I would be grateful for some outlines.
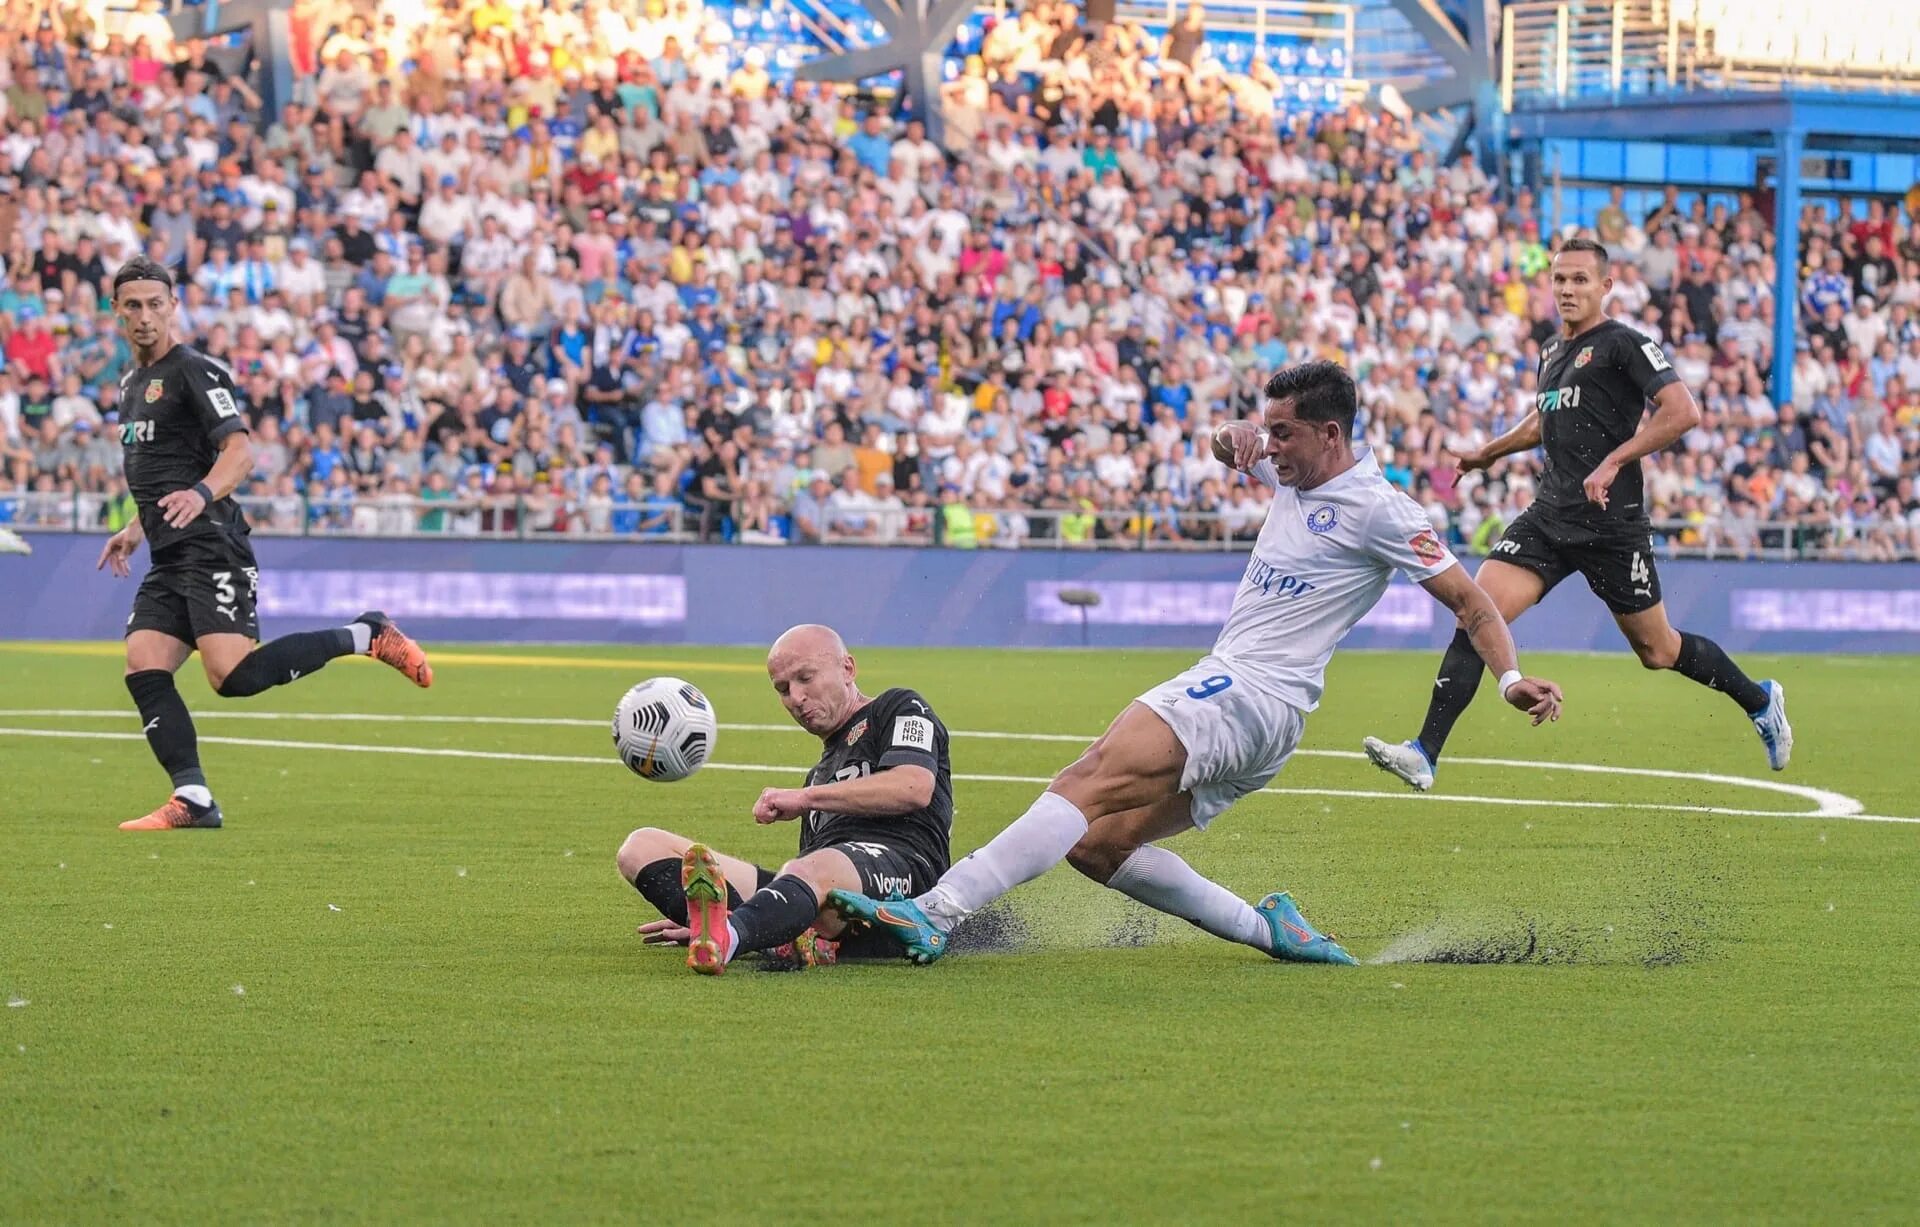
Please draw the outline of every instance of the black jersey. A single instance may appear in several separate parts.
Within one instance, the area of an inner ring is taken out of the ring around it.
[[[898,688],[886,690],[857,711],[825,741],[824,753],[807,778],[808,787],[859,778],[902,765],[922,766],[934,774],[934,792],[927,806],[903,815],[878,817],[811,811],[803,817],[800,851],[802,855],[833,844],[871,839],[921,857],[936,877],[948,868],[953,807],[948,732],[926,702],[914,690]]]
[[[1647,403],[1659,390],[1678,379],[1659,343],[1617,321],[1607,320],[1572,338],[1557,335],[1542,348],[1536,402],[1540,417],[1547,470],[1538,497],[1541,503],[1584,520],[1646,520],[1641,468],[1638,462],[1623,467],[1613,484],[1605,511],[1587,499],[1582,483],[1607,456],[1637,432]]]
[[[189,488],[206,477],[218,456],[220,442],[229,435],[249,428],[237,401],[234,383],[226,370],[203,354],[185,345],[175,345],[153,364],[132,370],[121,379],[118,421],[125,453],[125,475],[153,554],[194,538],[246,536],[248,529],[243,512],[231,497],[219,499],[185,528],[170,528],[158,503],[167,494]]]

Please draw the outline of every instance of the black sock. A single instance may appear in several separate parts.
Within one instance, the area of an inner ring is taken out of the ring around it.
[[[660,858],[643,866],[633,879],[633,885],[662,916],[684,926],[688,919],[688,909],[682,885],[682,862],[680,857]]]
[[[196,734],[190,713],[178,693],[173,674],[164,670],[143,670],[126,675],[125,683],[136,704],[151,750],[176,787],[197,786],[205,787],[207,782],[198,759]]]
[[[812,925],[819,912],[819,903],[814,891],[804,880],[792,875],[781,875],[757,892],[730,915],[730,922],[739,941],[734,954],[775,947],[792,940]]]
[[[1728,695],[1750,716],[1757,714],[1767,706],[1768,696],[1764,688],[1752,680],[1732,661],[1718,644],[1709,639],[1684,631],[1680,633],[1681,646],[1672,670],[1697,683]]]
[[[1437,676],[1427,715],[1418,739],[1430,762],[1437,764],[1446,741],[1454,725],[1470,704],[1477,691],[1485,666],[1466,631],[1460,628],[1449,644]]]
[[[319,671],[331,659],[354,654],[353,634],[343,628],[290,634],[261,645],[245,657],[225,678],[218,690],[223,697],[248,697]]]

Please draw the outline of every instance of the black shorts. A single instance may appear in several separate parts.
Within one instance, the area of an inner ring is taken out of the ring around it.
[[[917,856],[882,843],[859,840],[822,845],[843,853],[853,862],[860,877],[862,893],[876,899],[885,899],[896,890],[908,898],[925,892],[938,882],[939,876]],[[843,960],[895,960],[905,957],[897,941],[882,933],[862,930],[841,934],[839,957]],[[778,876],[777,872],[755,864],[757,880],[748,896],[767,886]],[[745,900],[733,882],[729,882],[729,909],[738,909]]]
[[[258,569],[250,547],[243,541],[194,540],[178,543],[153,562],[136,595],[126,629],[127,634],[140,630],[157,630],[192,646],[204,635],[237,632],[257,641],[260,633],[256,606]]]
[[[896,893],[909,899],[930,890],[938,881],[939,875],[918,856],[877,840],[846,840],[826,846],[844,854],[852,861],[860,877],[862,893],[873,899],[885,899]]]
[[[1536,503],[1509,525],[1488,558],[1524,568],[1541,577],[1548,592],[1570,574],[1578,572],[1613,614],[1641,613],[1662,602],[1661,589],[1648,526],[1645,522],[1579,521]]]

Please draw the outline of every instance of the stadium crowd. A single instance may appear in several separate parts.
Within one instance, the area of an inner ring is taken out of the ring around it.
[[[1344,360],[1359,377],[1366,440],[1453,540],[1483,551],[1531,497],[1538,470],[1527,456],[1458,482],[1441,453],[1478,446],[1531,408],[1539,343],[1555,328],[1539,200],[1498,188],[1470,156],[1437,166],[1407,124],[1380,108],[1300,109],[1266,65],[1234,73],[1206,56],[1197,11],[1161,43],[1120,22],[1089,34],[1072,5],[1045,0],[996,24],[949,93],[957,150],[862,94],[775,80],[758,48],[733,55],[727,27],[687,1],[448,0],[443,6],[298,1],[291,17],[296,96],[262,128],[256,94],[197,42],[176,42],[153,0],[110,32],[86,7],[8,0],[0,51],[0,523],[115,527],[131,515],[115,426],[119,379],[132,365],[104,292],[115,267],[141,250],[179,271],[179,335],[232,368],[254,427],[256,531],[686,534],[751,542],[939,538],[954,545],[1244,539],[1259,527],[1263,495],[1210,458],[1212,425],[1255,410],[1263,372],[1314,355]],[[1920,226],[1880,199],[1840,216],[1811,204],[1800,222],[1806,275],[1791,288],[1773,284],[1773,226],[1750,197],[1731,209],[1674,190],[1647,216],[1609,205],[1593,227],[1620,260],[1610,310],[1667,347],[1705,415],[1680,448],[1648,462],[1651,511],[1678,543],[1896,557],[1920,541]],[[1778,292],[1799,294],[1805,312],[1790,404],[1769,395],[1773,310]]]

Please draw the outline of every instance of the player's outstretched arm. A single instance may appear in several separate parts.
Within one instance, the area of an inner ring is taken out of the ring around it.
[[[1558,719],[1562,701],[1561,689],[1553,682],[1521,675],[1517,660],[1517,650],[1507,625],[1490,597],[1457,564],[1421,583],[1424,588],[1455,615],[1482,660],[1498,677],[1501,696],[1509,704],[1531,716],[1534,724]]]
[[[798,789],[765,789],[753,809],[756,822],[766,824],[795,818],[813,809],[852,816],[891,817],[912,813],[930,804],[937,784],[933,770],[908,763],[886,768],[869,776]]]
[[[1610,488],[1623,467],[1672,445],[1699,423],[1701,416],[1697,403],[1685,384],[1675,381],[1662,386],[1654,395],[1655,413],[1642,422],[1635,435],[1607,456],[1582,483],[1587,499],[1606,509]]]
[[[1487,469],[1497,460],[1508,455],[1531,450],[1542,445],[1542,431],[1538,410],[1531,410],[1518,424],[1476,451],[1455,456],[1462,473]]]

